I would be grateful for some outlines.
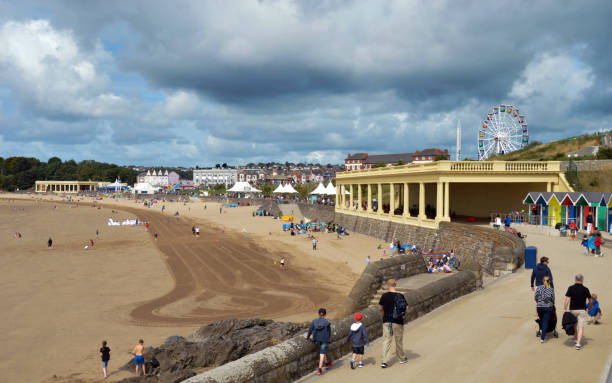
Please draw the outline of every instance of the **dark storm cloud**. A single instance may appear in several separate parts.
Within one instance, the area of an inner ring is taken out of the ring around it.
[[[76,89],[63,105],[75,103],[79,108],[67,108],[46,102],[35,87],[10,86],[26,119],[49,118],[77,127],[77,122],[104,121],[104,133],[111,143],[134,146],[133,156],[156,152],[147,149],[162,141],[183,147],[187,160],[178,152],[167,155],[167,161],[183,162],[197,158],[209,163],[270,157],[281,161],[284,155],[320,157],[339,162],[348,151],[405,151],[434,146],[453,148],[456,121],[463,120],[464,153],[475,153],[476,127],[492,104],[517,102],[528,115],[532,139],[545,140],[602,128],[610,123],[612,90],[612,55],[608,47],[611,33],[612,3],[608,1],[565,2],[549,1],[528,2],[398,1],[333,1],[317,2],[265,1],[219,2],[178,1],[86,2],[0,2],[0,23],[45,18],[56,31],[70,31],[83,57],[96,65],[96,76],[112,79],[109,87],[92,80],[96,91]],[[155,103],[137,102],[141,94],[160,93],[169,99]],[[132,86],[122,86],[114,81],[129,75],[143,78]],[[29,136],[53,139],[53,129],[44,132],[33,128]],[[100,42],[108,48],[112,60],[95,53]],[[121,90],[112,97],[109,89]]]

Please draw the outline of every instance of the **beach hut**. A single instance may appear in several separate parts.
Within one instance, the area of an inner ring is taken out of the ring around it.
[[[560,201],[554,192],[548,197],[547,205],[548,207],[548,224],[553,227],[557,225],[557,223],[562,223],[562,219],[561,205]],[[563,193],[558,193],[561,194]]]
[[[564,196],[561,200],[561,213],[565,220],[568,225],[574,221],[580,227],[579,220],[579,214],[577,214],[577,210],[576,203],[580,197],[581,193],[577,192],[571,192],[569,193],[564,193],[563,192]]]
[[[584,220],[584,227],[587,227],[586,218],[589,214],[593,216],[593,225],[599,228],[598,222],[599,220],[599,211],[604,209],[599,209],[601,201],[601,198],[603,193],[599,192],[583,192],[582,195],[586,202],[586,204],[583,208],[584,212],[583,216]],[[605,221],[604,224],[605,227]]]
[[[543,225],[549,225],[548,214],[548,201],[550,198],[552,194],[552,192],[542,192],[539,196],[535,202],[536,205],[539,205],[540,209],[540,224]]]

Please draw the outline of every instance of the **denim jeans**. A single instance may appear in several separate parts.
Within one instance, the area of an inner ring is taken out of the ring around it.
[[[550,319],[552,318],[553,312],[553,308],[547,307],[545,308],[537,308],[537,311],[540,318],[540,327],[542,332],[541,337],[542,340],[545,340],[548,331]]]

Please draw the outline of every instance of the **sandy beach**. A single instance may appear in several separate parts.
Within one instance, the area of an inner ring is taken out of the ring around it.
[[[376,249],[379,241],[356,234],[338,241],[333,234],[318,234],[319,250],[313,251],[310,239],[291,236],[281,230],[281,222],[268,217],[252,217],[253,207],[227,208],[220,214],[218,204],[198,201],[190,203],[165,202],[165,213],[161,213],[162,201],[149,208],[128,200],[107,200],[99,201],[83,198],[71,204],[40,200],[26,195],[24,200],[0,200],[0,235],[3,239],[0,260],[4,272],[1,278],[3,312],[0,316],[3,349],[0,353],[0,370],[5,381],[101,382],[98,350],[101,340],[108,339],[112,352],[110,381],[130,376],[128,372],[115,371],[131,358],[128,353],[140,337],[149,345],[161,344],[169,335],[187,335],[197,328],[218,319],[255,317],[295,321],[310,320],[318,307],[328,307],[332,314],[346,296],[365,264],[366,256],[379,257],[382,251]],[[108,218],[119,220],[137,217],[150,223],[148,232],[143,226],[106,226]],[[192,226],[200,227],[201,235],[197,240],[191,233]],[[285,257],[287,265],[282,271],[277,262]],[[47,249],[46,240],[53,237],[53,249]],[[95,244],[93,248],[84,249],[91,238]],[[36,368],[31,368],[33,352],[36,356]],[[23,234],[21,239],[14,238],[15,231]],[[45,198],[59,200],[56,195]],[[97,229],[101,238],[94,237]],[[178,210],[180,219],[173,216]]]

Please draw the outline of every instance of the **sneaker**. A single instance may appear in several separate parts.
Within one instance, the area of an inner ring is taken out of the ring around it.
[[[333,363],[331,362],[327,363],[325,363],[325,368],[328,368],[333,367]]]
[[[581,350],[582,346],[581,345],[577,343],[575,346],[576,350]]]
[[[388,366],[388,364],[386,363],[381,363],[381,368],[387,368]]]
[[[323,375],[324,373],[324,372],[320,367],[317,372],[318,375]]]
[[[543,343],[541,344],[545,343],[545,340],[544,339],[540,339],[540,343]]]
[[[399,361],[401,362],[398,363],[403,364],[408,362],[408,359],[406,358],[403,359]]]
[[[356,361],[352,360],[350,362],[350,367],[351,369],[355,369],[355,362]]]
[[[364,367],[364,363],[360,362],[358,365],[359,368],[363,368]]]

